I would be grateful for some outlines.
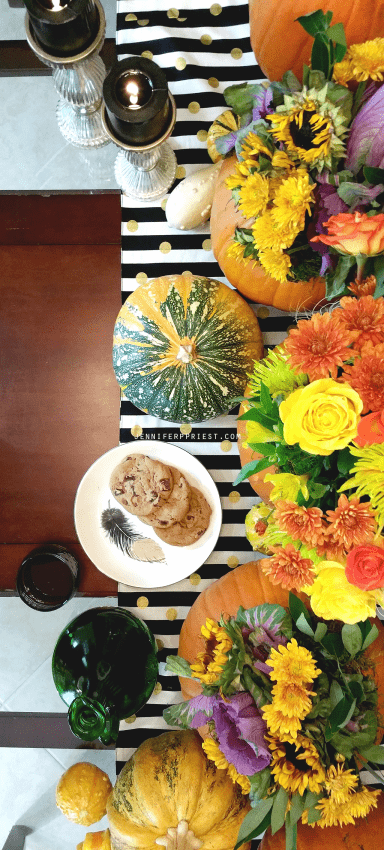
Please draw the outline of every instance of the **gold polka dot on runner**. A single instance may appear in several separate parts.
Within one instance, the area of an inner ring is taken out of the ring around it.
[[[217,16],[221,14],[222,10],[222,8],[220,4],[216,3],[210,7],[210,13],[215,16]]]
[[[208,251],[212,250],[211,249],[211,239],[207,238],[209,239],[205,239],[202,244],[203,250]]]
[[[186,176],[186,172],[185,167],[180,165],[181,166],[177,166],[176,171],[176,175],[175,175],[177,179],[182,179]]]
[[[163,211],[165,211],[167,203],[168,198],[166,198],[161,201],[161,207]]]
[[[143,27],[148,25],[149,23],[149,19],[142,19],[137,21],[138,25]]]
[[[190,582],[193,586],[197,586],[200,583],[201,579],[200,575],[196,573],[192,573],[189,578]]]
[[[125,16],[125,21],[128,22],[136,21],[137,20],[137,16],[133,13],[130,13]]]
[[[212,37],[208,34],[203,34],[200,39],[202,44],[205,45],[211,45],[212,41]]]
[[[142,57],[151,60],[153,60],[153,53],[149,50],[144,50],[141,54]]]
[[[233,569],[237,567],[239,563],[238,558],[234,555],[230,555],[227,560],[227,564],[229,568]]]
[[[127,230],[132,233],[136,232],[138,229],[138,222],[134,220],[128,220],[126,224]]]
[[[229,501],[233,503],[237,503],[240,499],[240,495],[238,491],[231,491],[228,497]]]
[[[164,643],[162,639],[158,638],[156,638],[156,640],[157,650],[160,651],[164,648]]]
[[[166,616],[167,620],[172,621],[176,619],[177,617],[177,610],[174,608],[169,608],[166,613]]]
[[[233,59],[237,60],[241,59],[243,55],[243,52],[240,48],[236,48],[236,47],[231,50],[231,55]]]
[[[148,277],[146,273],[144,272],[139,272],[138,274],[137,272],[136,279],[137,283],[140,284],[145,283],[148,279]]]
[[[179,10],[175,8],[170,8],[167,12],[167,16],[169,19],[176,18],[176,20],[179,16]]]
[[[207,130],[200,129],[196,134],[199,141],[204,142],[206,141],[208,133]]]
[[[181,424],[180,428],[180,432],[185,435],[190,434],[192,430],[192,427],[190,423],[184,423],[186,424]]]
[[[137,424],[131,428],[131,434],[134,438],[138,438],[142,435],[143,431],[143,429],[141,425]]]
[[[262,319],[269,317],[270,312],[267,306],[262,306],[257,309],[257,314],[256,312],[257,317],[258,317]]]
[[[152,693],[155,695],[159,694],[162,690],[162,686],[160,682],[156,682],[155,686]]]
[[[228,440],[223,440],[220,445],[221,450],[224,452],[228,452],[230,451],[232,447],[232,443]]]
[[[220,84],[218,79],[213,77],[211,77],[208,79],[208,83],[211,87],[215,88],[219,87]]]
[[[186,67],[186,60],[182,57],[178,57],[175,64],[176,69],[180,70],[184,70]]]
[[[185,270],[181,273],[187,275],[192,275],[192,272],[188,271],[189,270]],[[185,428],[190,426],[184,425],[183,426],[181,426]],[[191,433],[189,432],[183,431],[182,433]],[[191,429],[192,431],[192,427],[191,425]]]
[[[159,249],[162,254],[167,254],[171,252],[172,248],[171,244],[169,242],[165,241],[160,244]]]
[[[127,724],[131,724],[135,722],[136,720],[136,715],[134,714],[129,717],[125,718],[124,721]]]
[[[140,596],[137,600],[137,607],[140,608],[144,608],[148,607],[149,603],[149,602],[148,598],[144,596]]]
[[[192,114],[196,114],[198,113],[200,109],[200,105],[198,102],[194,101],[193,101],[188,104],[188,109]]]

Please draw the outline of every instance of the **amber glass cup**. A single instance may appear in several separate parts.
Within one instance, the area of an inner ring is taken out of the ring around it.
[[[50,543],[34,549],[24,558],[18,571],[16,585],[19,596],[29,607],[39,611],[52,611],[61,607],[74,595],[79,579],[79,565],[75,557],[63,546],[59,544]]]

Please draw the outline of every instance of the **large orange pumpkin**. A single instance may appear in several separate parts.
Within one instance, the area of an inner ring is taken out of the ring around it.
[[[249,227],[253,220],[246,220],[238,210],[225,183],[226,178],[235,171],[236,156],[234,155],[224,159],[217,182],[211,212],[211,242],[214,255],[227,280],[243,294],[254,302],[273,306],[283,311],[294,312],[312,308],[324,299],[325,285],[323,278],[313,278],[309,281],[301,281],[282,283],[267,275],[260,265],[253,265],[251,261],[246,264],[226,254],[236,227]]]
[[[297,834],[297,850],[319,850],[320,846],[334,850],[375,850],[379,847],[382,840],[379,836],[384,834],[384,806],[382,801],[379,797],[378,808],[372,810],[366,818],[356,818],[355,825],[349,825],[341,827],[330,827],[322,829],[299,823]],[[285,838],[285,830],[281,829],[273,836],[268,828],[262,840],[259,850],[285,850],[286,845]]]
[[[295,4],[288,0],[249,0],[251,44],[258,63],[264,75],[270,80],[280,80],[286,71],[293,70],[297,77],[302,80],[303,63],[309,64],[313,42],[312,38],[295,19],[300,16],[313,12],[321,7],[324,12],[333,11],[332,24],[343,22],[348,46],[384,35],[384,0],[327,0],[321,3],[317,0],[295,0]]]

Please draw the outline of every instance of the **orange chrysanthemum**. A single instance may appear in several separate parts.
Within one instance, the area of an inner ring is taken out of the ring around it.
[[[326,511],[330,523],[329,529],[336,541],[338,540],[345,550],[348,551],[353,547],[370,541],[374,535],[377,528],[374,511],[373,511],[369,502],[361,503],[358,497],[348,499],[344,493],[339,497],[337,509]]]
[[[328,527],[325,530],[323,539],[316,547],[317,554],[324,559],[330,560],[338,562],[343,561],[345,554],[344,548],[339,539],[335,538],[332,529]]]
[[[363,414],[371,412],[381,411],[384,406],[384,343],[376,345],[367,342],[363,347],[361,359],[359,358],[355,360],[353,365],[346,365],[344,368],[344,375],[351,386],[359,395],[363,402]]]
[[[356,278],[354,282],[350,283],[347,288],[358,298],[368,295],[373,295],[375,291],[377,283],[376,277],[374,275],[370,275],[360,281]]]
[[[321,509],[316,507],[308,508],[298,505],[294,502],[283,500],[279,500],[276,504],[274,515],[274,520],[281,530],[286,532],[293,540],[298,540],[302,543],[311,548],[316,546],[324,537],[323,523],[323,515]]]
[[[366,342],[371,342],[374,346],[384,342],[384,299],[375,299],[370,295],[366,295],[358,299],[346,296],[341,299],[340,304],[340,308],[336,309],[333,314],[339,324],[348,331],[357,332],[353,344],[353,349],[360,351]]]
[[[270,547],[274,553],[272,557],[262,564],[262,570],[270,579],[272,584],[281,586],[289,590],[301,590],[304,586],[313,584],[315,576],[313,569],[314,565],[311,559],[302,557],[299,551],[292,544],[288,544],[284,547]]]
[[[307,373],[311,381],[327,377],[337,378],[337,368],[352,356],[349,347],[357,333],[351,333],[346,326],[342,327],[339,323],[335,321],[332,314],[327,313],[323,314],[317,313],[312,316],[310,320],[302,320],[298,322],[297,328],[291,330],[289,336],[284,345],[285,350],[289,355],[289,365],[301,372]]]

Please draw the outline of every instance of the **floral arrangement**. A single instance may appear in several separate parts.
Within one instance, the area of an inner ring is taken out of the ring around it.
[[[246,535],[254,549],[271,556],[259,562],[273,584],[308,594],[314,614],[327,619],[336,619],[352,624],[376,615],[376,605],[384,604],[384,379],[384,299],[367,295],[358,299],[346,296],[330,311],[297,321],[297,327],[290,329],[284,342],[255,364],[245,411],[239,418],[247,423],[244,444],[255,452],[255,458],[243,466],[234,484],[268,468],[265,480],[272,482],[271,504],[256,504],[246,516]]]
[[[191,665],[181,657],[167,657],[167,669],[179,675],[198,679],[202,686],[202,694],[165,709],[164,716],[169,724],[186,728],[208,727],[208,733],[202,744],[207,756],[250,796],[251,807],[242,824],[235,850],[243,843],[257,837],[270,825],[273,834],[285,825],[287,850],[295,850],[298,820],[316,827],[351,824],[377,807],[381,791],[363,786],[359,771],[362,765],[380,782],[375,765],[384,763],[384,750],[375,744],[378,729],[378,693],[373,676],[372,661],[366,651],[378,635],[377,627],[367,622],[344,626],[338,631],[330,631],[326,624],[311,616],[299,598],[290,592],[288,610],[279,605],[263,604],[247,610],[240,606],[236,617],[221,618],[219,622],[208,619],[201,629],[204,647]]]
[[[297,19],[314,40],[310,68],[304,65],[302,82],[289,70],[280,82],[234,85],[225,90],[223,98],[239,119],[240,128],[217,138],[215,144],[219,154],[227,155],[235,150],[237,157],[235,172],[225,181],[236,204],[249,225],[237,228],[228,251],[241,263],[259,263],[269,275],[281,282],[325,277],[327,299],[347,294],[349,287],[359,292],[383,294],[384,270],[384,162],[382,139],[384,111],[384,38],[379,38],[347,48],[343,24],[331,25],[332,13],[319,10]]]

